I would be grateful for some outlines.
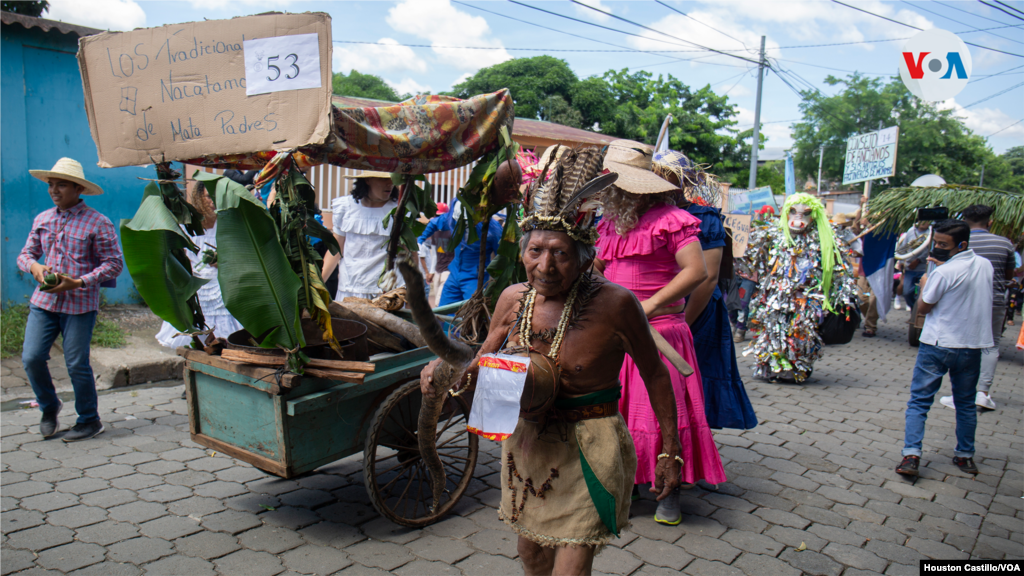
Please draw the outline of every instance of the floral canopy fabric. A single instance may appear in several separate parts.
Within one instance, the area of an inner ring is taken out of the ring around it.
[[[439,95],[421,95],[397,104],[378,108],[334,108],[332,133],[323,144],[300,147],[292,155],[299,168],[327,164],[349,168],[407,174],[424,174],[449,170],[465,165],[500,146],[499,128],[506,126],[511,134],[514,117],[514,105],[508,89],[503,89],[493,93],[475,96],[465,100]],[[273,178],[283,165],[282,160],[288,155],[272,151],[247,154],[212,156],[188,160],[187,164],[216,168],[262,169],[256,183]]]

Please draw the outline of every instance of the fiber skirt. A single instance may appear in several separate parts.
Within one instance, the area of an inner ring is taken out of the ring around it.
[[[624,421],[618,414],[610,417],[586,420],[570,424],[552,422],[542,434],[538,425],[519,420],[516,430],[502,445],[502,494],[498,516],[519,535],[544,547],[593,546],[600,549],[629,525],[630,498],[636,464],[635,450]]]

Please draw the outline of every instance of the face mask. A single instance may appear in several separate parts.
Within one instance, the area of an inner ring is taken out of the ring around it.
[[[952,254],[951,255],[952,250],[948,249],[942,249],[935,247],[933,247],[929,255],[931,257],[941,262],[946,262],[951,258]]]
[[[941,262],[945,262],[949,260],[951,254],[951,250],[947,249],[933,248],[930,253],[929,256]]]

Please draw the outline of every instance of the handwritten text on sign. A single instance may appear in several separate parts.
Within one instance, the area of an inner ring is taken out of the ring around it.
[[[111,167],[152,163],[155,158],[171,161],[284,149],[323,142],[330,132],[330,17],[324,13],[270,14],[215,21],[193,22],[82,37],[78,55],[91,131],[99,153],[100,166]],[[272,42],[271,47],[282,48],[280,53],[260,50],[261,75],[248,70],[249,44],[259,38]],[[254,89],[254,82],[271,84],[271,88]],[[297,38],[282,46],[280,40]]]
[[[752,217],[750,215],[736,214],[724,214],[724,226],[732,231],[732,247],[733,257],[742,257],[747,249]]]
[[[246,80],[246,95],[253,95],[290,90],[294,90],[321,87],[319,39],[317,34],[301,34],[244,41],[244,49]]]
[[[898,140],[898,127],[890,127],[882,130],[852,137],[848,139],[845,159],[843,184],[848,184],[892,176],[895,174],[895,169]]]

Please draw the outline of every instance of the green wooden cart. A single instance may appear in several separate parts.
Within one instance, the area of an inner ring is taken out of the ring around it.
[[[371,502],[380,514],[401,525],[416,527],[428,525],[447,514],[463,495],[471,479],[478,456],[478,437],[465,429],[471,401],[463,396],[448,398],[438,425],[437,447],[447,474],[446,492],[440,506],[431,512],[431,485],[418,448],[417,431],[420,406],[419,373],[435,356],[424,347],[384,357],[371,358],[376,369],[359,384],[291,374],[279,374],[275,369],[232,362],[199,350],[178,349],[186,361],[185,378],[191,437],[197,443],[246,462],[281,478],[291,478],[363,451],[365,485]],[[436,309],[442,315],[459,304]]]

